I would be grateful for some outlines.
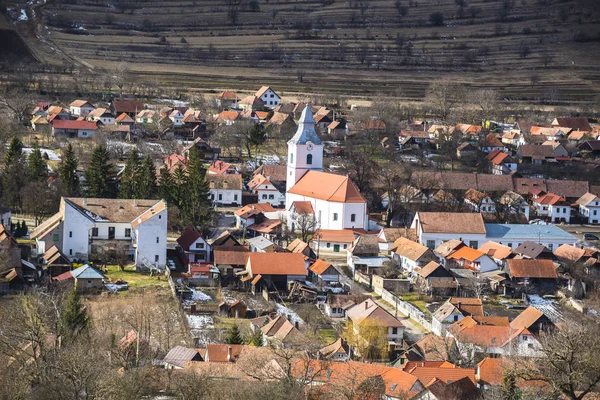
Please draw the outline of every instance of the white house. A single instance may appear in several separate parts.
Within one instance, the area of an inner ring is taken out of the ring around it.
[[[132,259],[138,268],[145,269],[152,267],[164,268],[166,264],[167,234],[167,207],[165,201],[86,198],[66,198],[62,197],[59,212],[34,229],[30,237],[36,240],[38,254],[42,254],[54,245],[72,260],[88,260],[91,254],[98,254],[109,251],[117,252],[122,251]]]
[[[201,263],[210,261],[211,247],[208,243],[200,234],[196,229],[190,227],[185,230],[177,240],[177,242],[184,254],[186,260],[190,263]]]
[[[523,196],[513,191],[508,191],[500,198],[499,203],[508,210],[509,213],[514,214],[521,214],[525,216],[526,220],[529,220],[530,214],[530,206]]]
[[[271,108],[274,108],[280,105],[281,98],[268,86],[262,86],[254,95],[264,102],[264,106]]]
[[[473,211],[478,212],[486,212],[491,213],[495,212],[495,204],[493,200],[486,194],[475,189],[469,189],[465,194],[465,198],[464,200],[465,204],[469,205]]]
[[[116,125],[115,117],[108,109],[104,108],[98,108],[91,111],[87,116],[87,120],[92,121],[99,122],[105,125]]]
[[[401,345],[403,340],[404,325],[371,299],[367,299],[346,311],[347,318],[352,321],[352,325],[355,335],[360,336],[361,332],[361,326],[365,326],[378,327],[386,329],[386,339],[393,345]],[[368,340],[366,337],[362,339]]]
[[[495,150],[488,154],[487,158],[491,165],[491,170],[492,174],[497,175],[508,175],[517,170],[517,161],[512,157],[508,154],[499,150]]]
[[[477,272],[483,273],[498,270],[499,268],[495,261],[485,253],[481,251],[465,246],[450,254],[447,258],[462,267]],[[453,268],[452,263],[451,263],[449,268]]]
[[[460,213],[438,212],[417,212],[411,224],[411,229],[416,229],[416,233],[420,243],[432,249],[434,249],[444,242],[454,239],[458,239],[473,248],[477,248],[482,243],[486,242],[486,229],[481,213]]]
[[[321,229],[333,230],[352,229],[368,229],[367,202],[353,182],[346,176],[322,172],[323,160],[323,144],[315,129],[315,123],[310,108],[306,105],[300,118],[297,131],[293,138],[288,141],[288,158],[286,187],[287,191],[286,204],[286,209],[290,211],[292,203],[296,201],[309,201],[315,213],[316,219]]]
[[[484,316],[482,303],[481,299],[473,298],[465,298],[451,297],[432,314],[432,332],[439,336],[444,336],[448,327],[456,322],[461,320],[466,317],[471,315],[480,316]]]
[[[318,258],[309,268],[309,274],[317,283],[324,284],[329,284],[333,282],[339,282],[339,272],[331,263],[324,261]]]
[[[402,237],[397,239],[389,250],[392,257],[401,268],[411,273],[418,267],[422,267],[427,264],[427,263],[436,259],[435,255],[431,249],[423,245]]]
[[[564,197],[551,193],[546,193],[546,194],[532,200],[532,204],[538,216],[548,218],[551,222],[558,223],[562,222],[569,223],[571,214],[571,205]]]
[[[341,252],[346,255],[348,247],[350,247],[355,238],[354,233],[350,230],[326,230],[320,229],[314,233],[312,238],[313,246],[313,250],[319,254],[319,252],[336,253]]]
[[[69,106],[70,113],[75,116],[80,117],[84,117],[88,115],[95,108],[92,104],[85,100],[74,100]]]
[[[576,203],[579,207],[579,214],[583,217],[587,219],[587,223],[596,224],[600,223],[600,198],[593,194],[588,192],[578,199]]]
[[[256,174],[248,184],[248,188],[252,191],[251,192],[258,195],[258,203],[268,203],[276,207],[285,205],[286,196],[285,193],[285,188],[282,186],[273,184],[268,178],[261,174]]]
[[[140,111],[139,111],[135,118],[137,123],[153,123],[155,112],[152,110],[142,110]]]
[[[207,182],[208,180],[211,199],[215,205],[230,205],[239,206],[242,202],[242,176],[238,174],[216,175],[207,173],[206,178]]]
[[[168,118],[173,122],[173,126],[175,127],[179,127],[183,126],[183,120],[184,116],[179,110],[175,109],[169,114]]]

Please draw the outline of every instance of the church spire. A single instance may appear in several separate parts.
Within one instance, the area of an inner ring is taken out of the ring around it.
[[[322,144],[321,140],[318,135],[315,129],[315,122],[309,105],[307,103],[304,109],[299,120],[297,132],[295,134],[288,142],[288,144],[305,144],[308,142],[318,145]]]

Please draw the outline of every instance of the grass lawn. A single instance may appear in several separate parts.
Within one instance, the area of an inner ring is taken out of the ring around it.
[[[427,301],[424,300],[422,294],[415,292],[408,292],[410,293],[400,294],[397,296],[401,298],[401,299],[405,301],[410,303],[426,314],[430,313],[426,306]]]
[[[109,265],[104,275],[113,282],[120,280],[122,280],[128,283],[130,289],[135,289],[154,286],[167,288],[168,286],[167,278],[163,275],[157,275],[151,276],[145,273],[137,272],[136,273],[135,266],[127,266],[122,272],[118,265]]]
[[[319,329],[318,332],[319,337],[322,339],[323,343],[327,345],[333,343],[337,338],[337,334],[335,329],[331,328],[327,329]]]

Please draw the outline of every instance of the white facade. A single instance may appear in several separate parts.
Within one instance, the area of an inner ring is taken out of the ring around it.
[[[308,170],[323,171],[323,145],[315,130],[315,122],[308,106],[304,109],[299,122],[297,131],[294,136],[288,143],[287,177],[286,184],[286,190],[289,191]],[[286,202],[288,210],[292,202]]]
[[[432,319],[432,332],[439,336],[446,336],[446,328],[456,322],[464,318],[464,317],[459,311],[455,310],[443,320],[439,320],[434,317]]]
[[[90,138],[94,135],[95,131],[95,130],[82,129],[78,129],[77,132],[78,139],[79,138]]]
[[[87,261],[89,253],[89,240],[92,228],[96,226],[95,222],[78,210],[61,201],[61,211],[63,211],[63,223],[62,252],[72,260],[81,258]]]
[[[285,193],[281,193],[271,182],[265,181],[253,190],[258,196],[258,203],[268,203],[275,207],[277,207],[285,205],[286,196]]]
[[[273,108],[280,105],[281,98],[270,88],[268,88],[259,98],[263,101],[264,105],[270,108]]]
[[[570,223],[571,210],[571,206],[565,205],[558,205],[544,204],[534,203],[536,211],[539,216],[546,217],[550,218],[551,222],[560,222],[564,220],[566,223]]]
[[[95,109],[93,106],[81,106],[83,107],[70,106],[69,110],[72,115],[84,117],[88,115],[89,113]]]
[[[476,203],[468,199],[464,199],[464,203],[469,205],[473,211],[478,212],[486,212],[491,213],[495,212],[495,204],[490,198],[486,196],[482,200],[480,204],[476,204]]]
[[[347,243],[331,241],[322,240],[318,241],[315,239],[313,239],[313,250],[316,252],[337,253],[348,254],[347,250],[351,243]]]
[[[167,228],[168,216],[166,206],[165,208],[140,224],[135,227],[135,239],[134,243],[135,249],[135,261],[136,265],[142,265],[147,262],[159,268],[164,268],[166,265],[167,243]]]
[[[581,216],[587,218],[587,223],[596,224],[600,223],[600,200],[597,196],[596,199],[586,205],[579,205],[579,212]]]
[[[470,247],[474,248],[478,248],[480,244],[486,243],[486,234],[476,234],[454,233],[425,233],[421,231],[418,233],[419,243],[428,247],[433,250],[434,249],[443,243],[453,239],[457,239],[462,241]]]
[[[176,112],[178,113],[172,113],[169,115],[169,119],[173,122],[173,126],[175,127],[179,127],[183,126],[183,121],[184,115],[179,111]]]
[[[242,198],[242,189],[221,189],[211,188],[210,191],[211,200],[215,203],[219,205],[223,204],[241,206]]]
[[[328,201],[291,193],[287,193],[287,201],[291,204],[295,201],[310,201],[315,213],[315,218],[320,229],[336,230],[349,229],[366,229],[368,225],[368,220],[367,207],[366,203],[345,203]]]

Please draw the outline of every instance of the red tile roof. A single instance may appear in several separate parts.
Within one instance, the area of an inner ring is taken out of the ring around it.
[[[292,204],[297,214],[314,214],[314,210],[310,201],[294,201],[293,204]]]
[[[200,238],[202,237],[198,231],[194,227],[190,227],[185,230],[177,240],[178,244],[185,250],[189,250],[190,246]]]
[[[231,166],[231,164],[218,160],[214,161],[213,162],[208,169],[209,172],[212,172],[216,174],[224,174]]]
[[[87,121],[83,120],[61,120],[55,119],[51,122],[54,129],[66,129],[89,130],[96,130],[97,126],[96,122]]]
[[[287,192],[294,194],[333,202],[350,203],[366,203],[365,199],[351,180],[346,176],[339,175],[317,171],[310,170]]]
[[[506,260],[507,266],[511,276],[517,278],[537,278],[556,279],[558,276],[554,264],[552,260],[524,259],[509,259],[511,260]]]
[[[322,275],[328,268],[332,267],[332,264],[323,260],[319,259],[318,259],[310,266],[309,270],[314,273],[318,275]]]
[[[262,275],[297,275],[306,276],[307,274],[303,255],[298,253],[250,253],[248,257],[247,265],[246,269],[253,275],[261,274]]]

